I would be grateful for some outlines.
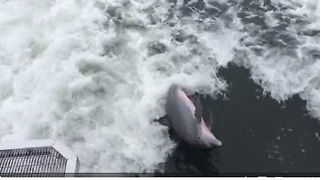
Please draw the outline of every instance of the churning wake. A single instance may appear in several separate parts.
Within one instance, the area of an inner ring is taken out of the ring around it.
[[[187,87],[191,93],[196,92],[213,96],[224,91],[228,86],[217,74],[219,67],[225,67],[230,63],[236,63],[251,70],[253,80],[262,86],[267,93],[277,100],[285,100],[294,94],[300,94],[308,103],[308,107],[314,117],[320,117],[319,72],[319,22],[320,8],[317,0],[265,1],[236,1],[206,0],[202,1],[164,0],[26,0],[0,0],[0,143],[14,140],[55,138],[67,144],[79,156],[82,172],[154,172],[163,163],[175,146],[169,139],[166,128],[156,123],[152,123],[154,119],[164,115],[165,96],[169,86],[174,82]]]

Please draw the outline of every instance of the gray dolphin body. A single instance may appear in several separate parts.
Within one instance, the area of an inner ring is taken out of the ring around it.
[[[167,113],[167,118],[163,119],[164,122],[160,122],[161,124],[169,126],[169,128],[173,129],[176,135],[187,143],[191,145],[198,146],[204,148],[211,148],[214,146],[221,146],[222,144],[210,131],[212,123],[205,123],[199,111],[188,97],[181,87],[174,83],[169,89],[167,100],[165,108]]]

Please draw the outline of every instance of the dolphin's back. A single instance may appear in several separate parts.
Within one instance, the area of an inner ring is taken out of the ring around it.
[[[176,85],[172,85],[169,90],[168,97],[166,105],[166,110],[168,115],[170,119],[170,127],[181,137],[185,140],[189,142],[194,142],[195,139],[198,135],[197,126],[198,128],[196,119],[194,115],[194,110],[195,108],[193,104],[188,98],[180,87]]]

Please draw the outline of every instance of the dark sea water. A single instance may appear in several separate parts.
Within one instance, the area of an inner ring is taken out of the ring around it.
[[[164,175],[190,176],[195,175],[209,176],[248,175],[320,175],[320,17],[320,0],[96,0],[90,1],[68,0],[60,1],[42,0],[14,1],[0,0],[0,143],[31,139],[57,139],[65,144],[79,156],[81,173],[151,173],[164,170]],[[221,147],[210,150],[203,150],[183,144],[174,145],[168,136],[167,128],[152,121],[164,115],[166,92],[172,83],[180,84],[191,93],[201,93],[203,107],[214,115],[213,133],[222,143]]]
[[[165,167],[165,175],[188,176],[196,175],[205,176],[229,176],[274,175],[278,176],[293,175],[320,175],[320,149],[319,120],[311,117],[310,113],[306,108],[306,102],[297,94],[284,101],[280,102],[271,97],[269,93],[263,93],[262,87],[253,81],[249,70],[234,63],[230,63],[225,67],[220,67],[218,75],[230,85],[224,96],[220,96],[213,98],[202,96],[203,107],[209,108],[213,114],[214,120],[213,132],[222,142],[222,146],[209,151],[193,148],[186,145],[178,145],[172,155],[167,160]],[[202,10],[206,16],[223,16],[225,10],[233,6],[238,8],[237,16],[241,19],[244,26],[253,26],[256,30],[244,29],[252,37],[257,38],[250,43],[271,49],[279,49],[284,52],[294,49],[299,45],[293,34],[286,34],[287,28],[294,21],[303,28],[304,21],[295,21],[297,17],[279,13],[277,16],[281,22],[278,27],[268,28],[264,18],[266,12],[275,10],[270,1],[256,1],[244,0],[239,2],[231,1],[226,3],[216,2],[217,9],[203,9],[203,1],[198,1],[191,5],[181,7],[186,16],[193,10]],[[225,15],[224,22],[231,22],[229,18]],[[235,58],[242,58],[240,52]],[[252,50],[259,54],[259,49]],[[190,1],[184,1],[185,5]]]
[[[221,138],[225,141],[224,146],[219,151],[221,159],[219,167],[221,173],[319,173],[320,162],[317,154],[320,150],[319,137],[317,133],[320,127],[319,121],[310,117],[306,108],[306,103],[296,95],[282,103],[279,103],[268,96],[263,97],[261,93],[261,88],[255,84],[250,80],[248,71],[243,68],[239,68],[235,66],[229,66],[228,70],[222,70],[221,73],[232,85],[232,91],[227,95],[228,100],[207,101],[206,105],[210,106],[216,116],[216,133],[220,134]]]
[[[214,121],[213,132],[224,144],[220,147],[209,151],[193,148],[186,145],[179,145],[166,163],[166,172],[169,175],[193,175],[214,176],[219,175],[226,176],[277,175],[315,175],[319,174],[320,162],[318,154],[320,150],[320,139],[317,132],[320,127],[319,121],[310,117],[306,108],[306,103],[297,96],[294,96],[283,103],[279,103],[267,95],[263,95],[260,87],[249,78],[249,71],[235,65],[229,65],[228,68],[221,69],[220,73],[231,85],[226,97],[218,97],[215,99],[202,97],[203,106],[210,108],[214,116]]]

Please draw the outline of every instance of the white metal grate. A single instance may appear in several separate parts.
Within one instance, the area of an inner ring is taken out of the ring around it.
[[[0,148],[0,176],[4,177],[11,176],[17,177],[18,176],[36,176],[34,177],[44,176],[48,177],[52,176],[57,177],[66,176],[66,173],[70,174],[71,173],[76,173],[79,167],[79,163],[78,158],[61,144],[57,142],[53,141],[39,141],[37,142],[33,141],[33,146],[30,140],[28,143],[22,143],[30,145],[27,147],[21,144],[13,146],[2,146],[5,148]],[[43,144],[41,148],[41,144]]]

